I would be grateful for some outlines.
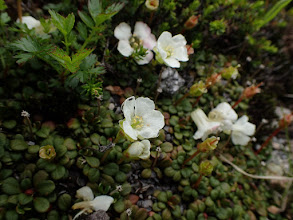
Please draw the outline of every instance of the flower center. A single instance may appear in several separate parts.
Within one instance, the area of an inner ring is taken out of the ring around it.
[[[173,47],[169,45],[170,46],[165,47],[165,50],[167,54],[167,57],[170,57],[174,55],[174,48]]]
[[[131,124],[132,128],[137,129],[137,130],[142,128],[144,124],[143,121],[143,120],[141,116],[134,116],[131,121]]]
[[[133,35],[129,40],[129,42],[132,48],[136,49],[143,45],[143,40],[139,39],[137,36]]]

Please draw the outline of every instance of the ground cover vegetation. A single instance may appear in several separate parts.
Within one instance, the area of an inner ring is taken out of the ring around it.
[[[28,0],[0,0],[0,158],[0,219],[49,219],[119,219],[123,220],[218,219],[293,219],[292,186],[293,177],[292,114],[293,83],[292,76],[292,36],[293,12],[291,0],[254,1],[246,0],[128,0],[64,0],[60,1]]]

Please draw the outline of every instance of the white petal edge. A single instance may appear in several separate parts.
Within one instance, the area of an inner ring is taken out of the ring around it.
[[[107,211],[113,202],[114,200],[111,196],[103,195],[99,196],[97,196],[94,200],[90,202],[91,204],[92,209],[96,211],[100,210]]]
[[[88,201],[92,201],[94,199],[94,195],[90,187],[86,186],[85,186],[81,188],[76,191],[76,198],[83,199],[81,200]]]
[[[126,120],[130,122],[135,113],[135,98],[136,97],[132,96],[128,98],[122,103],[121,108]]]
[[[148,113],[143,116],[144,126],[146,127],[150,127],[150,128],[159,130],[163,128],[165,124],[164,118],[163,114],[159,111],[158,110],[154,110]]]
[[[181,61],[185,61],[184,62],[189,60],[187,52],[187,48],[185,47],[177,47],[179,48],[175,48],[174,51],[174,56],[177,60]]]
[[[123,56],[128,57],[132,54],[134,50],[131,46],[128,40],[121,40],[118,42],[118,46],[117,49]]]
[[[143,40],[145,39],[143,38],[146,38],[151,34],[151,30],[149,26],[143,22],[139,21],[137,22],[136,23],[134,28],[134,32],[133,34],[137,36],[139,38]]]
[[[135,61],[140,65],[148,64],[152,59],[153,57],[153,53],[149,50],[148,49],[146,56],[145,56],[141,59]]]
[[[172,57],[168,58],[163,59],[166,65],[171,67],[174,68],[180,68],[180,62],[176,59]]]
[[[238,145],[244,146],[247,145],[250,139],[250,137],[246,136],[247,135],[240,133],[242,132],[232,131],[231,139],[232,139],[233,144]]]
[[[23,16],[22,19],[22,23],[27,25],[28,29],[31,29],[36,28],[40,26],[41,26],[41,25],[40,21],[31,16]],[[15,21],[18,23],[20,23],[20,20],[18,19]]]
[[[135,100],[135,115],[139,116],[143,116],[151,111],[155,109],[155,105],[153,101],[151,99],[143,97],[140,97]]]
[[[172,39],[175,49],[177,47],[184,47],[182,46],[186,47],[184,46],[188,43],[187,42],[184,36],[180,34],[176,35],[175,35]]]
[[[122,128],[126,135],[128,135],[131,139],[136,140],[137,140],[137,131],[132,128],[129,121],[124,121],[122,125],[124,127]]]
[[[128,39],[132,36],[131,32],[131,28],[127,23],[123,22],[119,24],[114,30],[114,36],[119,40],[130,40]]]

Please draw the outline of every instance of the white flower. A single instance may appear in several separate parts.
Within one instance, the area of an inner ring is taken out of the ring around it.
[[[238,116],[234,109],[226,102],[225,102],[218,104],[216,108],[215,108],[210,112],[208,116],[210,120],[214,121],[219,122],[223,125],[221,125],[222,130],[231,130],[232,124],[237,120]]]
[[[90,187],[86,186],[83,187],[76,191],[76,197],[85,201],[92,201],[94,199],[94,195]]]
[[[30,115],[27,111],[22,110],[21,115],[23,117],[28,117],[29,119]]]
[[[140,141],[135,142],[132,144],[130,146],[125,152],[125,156],[129,158],[136,159],[144,159],[144,160],[149,158],[150,156],[150,149],[151,145],[149,140],[141,140],[143,141],[138,142]]]
[[[116,185],[116,190],[119,192],[123,191],[123,189],[122,185],[118,185],[117,187]]]
[[[164,118],[163,114],[159,111],[155,109],[155,105],[153,101],[148,98],[139,97],[137,99],[133,96],[125,100],[121,107],[125,117],[125,120],[119,122],[120,126],[123,130],[126,135],[133,140],[141,139],[141,140],[145,139],[154,138],[158,136],[159,130],[163,128],[165,123],[164,122]]]
[[[86,212],[91,213],[92,211],[96,211],[100,210],[107,211],[113,202],[114,200],[111,196],[103,195],[100,196],[98,196],[91,200],[79,202],[74,204],[72,207],[72,209],[83,209],[78,214],[77,213],[73,219],[74,220],[75,219],[83,213]],[[81,198],[89,199],[93,194],[92,190],[88,187],[83,187],[77,191],[77,193],[76,197]]]
[[[199,109],[197,109],[191,113],[191,117],[195,123],[198,129],[194,135],[195,136],[193,136],[196,140],[201,138],[204,141],[210,133],[211,134],[220,131],[221,122],[211,121],[202,110],[198,108]]]
[[[23,16],[22,19],[22,23],[25,24],[27,24],[25,25],[29,28],[27,29],[31,29],[35,28],[38,29],[42,27],[41,24],[41,22],[33,17],[31,16]],[[18,18],[16,22],[19,23],[20,23],[20,21]]]
[[[141,56],[136,58],[136,62],[140,65],[146,64],[150,62],[152,60],[153,56],[152,50],[156,44],[156,40],[155,36],[151,33],[151,30],[148,25],[142,22],[136,22],[133,35],[132,35],[131,31],[131,27],[126,23],[122,22],[115,28],[114,32],[114,36],[119,40],[117,50],[124,56],[128,57],[132,55],[134,53],[138,51],[141,46],[145,49],[147,50],[145,55],[146,56],[142,57]]]
[[[172,33],[166,31],[162,33],[158,39],[156,46],[154,50],[156,53],[156,58],[160,63],[164,63],[168,66],[175,68],[179,68],[180,66],[179,60],[180,61],[188,61],[188,56],[187,52],[186,43],[187,43],[184,36],[180,34],[176,35],[177,36],[172,37]]]
[[[255,130],[256,126],[248,121],[248,117],[245,115],[244,115],[235,122],[236,123],[232,125],[232,129],[231,130],[232,134],[231,136],[233,144],[238,145],[247,145],[248,141],[249,143],[250,137],[248,136],[252,136],[255,132]]]
[[[146,0],[145,5],[149,10],[153,11],[157,10],[157,9],[159,5],[159,0]]]
[[[132,212],[132,210],[133,209],[129,208],[126,210],[126,214],[129,216],[131,216]]]

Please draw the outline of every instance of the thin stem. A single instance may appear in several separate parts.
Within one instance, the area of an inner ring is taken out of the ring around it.
[[[101,159],[100,164],[103,164],[104,160],[105,161],[109,154],[112,150],[112,148],[111,148],[106,151]]]
[[[126,159],[123,155],[122,158],[116,163],[119,165]]]
[[[33,139],[33,134],[32,125],[30,119],[27,117],[25,117],[26,120],[28,125],[31,138]]]
[[[155,104],[157,99],[158,98],[160,85],[162,77],[162,73],[164,70],[164,68],[162,68],[159,74],[159,78],[156,90],[155,100]]]
[[[21,24],[22,22],[22,8],[21,3],[22,5],[22,0],[17,0],[17,9],[18,17]]]
[[[181,103],[184,99],[188,97],[190,93],[188,91],[186,94],[179,99],[174,103],[174,106],[176,106]]]
[[[150,27],[153,19],[154,13],[154,12],[153,10],[150,15],[149,22],[148,23]]]
[[[158,150],[154,161],[151,167],[152,170],[155,166],[157,162],[158,158],[160,152]]]
[[[137,93],[140,85],[141,81],[137,80],[137,84],[135,90],[134,95],[135,97]]]
[[[192,187],[193,189],[197,189],[197,188],[199,185],[202,179],[203,175],[201,173],[199,177],[193,186]]]
[[[263,176],[250,174],[246,172],[236,165],[230,161],[225,157],[222,155],[220,155],[219,158],[223,161],[229,164],[237,171],[241,173],[242,173],[242,174],[255,179],[259,179],[274,180],[280,180],[293,181],[293,177],[279,176]]]
[[[259,150],[258,149],[256,153],[255,151],[255,155],[258,155],[262,150],[266,145],[267,147],[267,145],[271,140],[274,136],[275,136],[281,131],[283,127],[281,126],[279,126],[266,140],[261,146]]]
[[[193,108],[199,103],[200,99],[202,96],[202,94],[199,96],[198,97],[194,103],[193,102],[192,108]]]
[[[80,50],[83,50],[92,39],[94,37],[95,33],[94,29],[95,29],[94,27],[91,33],[87,39],[85,41]]]
[[[233,110],[244,98],[243,94],[232,107]]]
[[[65,42],[66,50],[67,55],[69,55],[69,47],[67,35],[64,35]]]
[[[197,156],[200,152],[198,149],[196,152],[183,162],[182,167],[183,168],[186,164],[187,163],[192,160],[195,156]]]

